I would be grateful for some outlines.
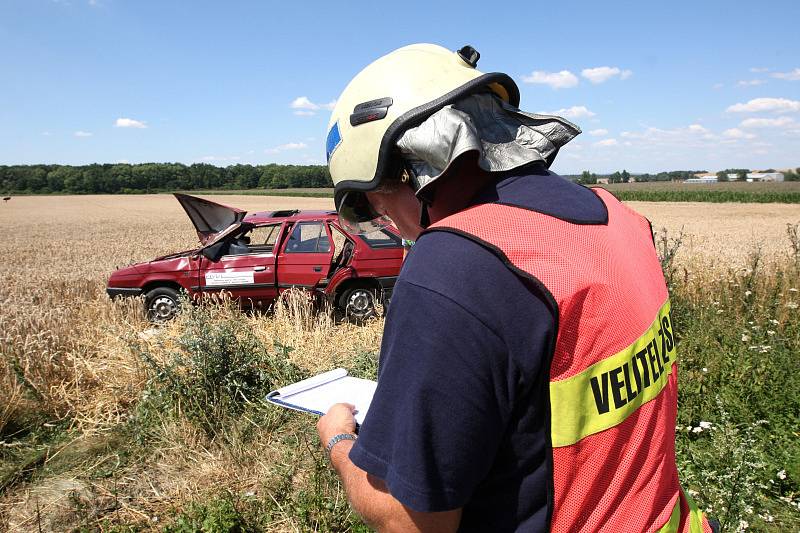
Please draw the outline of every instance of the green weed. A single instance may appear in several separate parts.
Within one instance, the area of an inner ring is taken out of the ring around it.
[[[673,316],[678,337],[679,377],[679,407],[677,427],[677,454],[682,482],[696,494],[696,500],[722,523],[724,530],[767,529],[792,530],[800,521],[800,449],[797,432],[800,415],[800,374],[797,370],[797,355],[800,351],[800,321],[797,316],[799,271],[793,266],[765,266],[756,250],[746,268],[716,275],[710,279],[679,282],[672,292]]]
[[[164,355],[154,353],[148,344],[136,341],[131,346],[145,364],[149,378],[140,402],[138,416],[140,420],[169,413],[176,417],[185,419],[212,438],[231,428],[231,421],[261,403],[269,391],[302,378],[303,372],[287,358],[291,348],[276,344],[268,347],[249,329],[227,302],[194,307],[185,302],[179,324],[181,330],[174,347]]]

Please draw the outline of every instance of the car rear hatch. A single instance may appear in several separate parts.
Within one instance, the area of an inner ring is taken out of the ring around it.
[[[195,227],[200,241],[203,246],[209,245],[219,237],[230,234],[235,228],[239,226],[246,215],[246,211],[236,208],[223,205],[201,198],[179,193],[173,194],[180,203]]]

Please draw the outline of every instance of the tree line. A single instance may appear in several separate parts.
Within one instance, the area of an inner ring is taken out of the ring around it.
[[[115,164],[95,164],[78,166],[60,165],[0,165],[0,194],[27,193],[111,194],[124,193],[148,193],[181,190],[246,189],[329,188],[333,186],[327,165],[280,165],[276,164],[258,165],[240,164],[223,167],[202,163],[187,165],[179,163],[156,163],[134,164],[119,163]],[[564,176],[582,184],[595,184],[601,178],[606,178],[612,183],[685,180],[705,171],[691,170],[635,174],[623,170],[608,174],[598,174],[586,171],[579,175]],[[748,173],[749,169],[727,169],[717,174],[721,181],[726,181],[729,174],[737,174],[740,178]],[[784,171],[784,180],[789,181],[800,181],[800,167],[792,171]]]
[[[280,165],[276,164],[258,165],[241,164],[222,167],[200,163],[189,165],[174,163],[121,164],[94,164],[78,166],[60,165],[0,165],[0,190],[3,194],[22,193],[114,194],[119,193],[146,193],[181,190],[226,189],[247,189],[262,188],[269,189],[334,187],[326,165]]]
[[[617,171],[611,174],[598,174],[588,171],[584,171],[579,175],[569,176],[579,183],[587,185],[597,183],[598,179],[608,179],[610,183],[628,183],[632,179],[638,182],[684,180],[694,177],[695,174],[707,172],[703,170],[679,170],[666,172],[662,172],[655,174],[646,173],[636,174],[631,174],[626,170],[621,171]]]

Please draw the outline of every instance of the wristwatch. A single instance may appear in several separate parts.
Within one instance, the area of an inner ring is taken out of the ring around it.
[[[357,437],[356,435],[349,433],[342,433],[334,436],[329,440],[325,448],[329,456],[334,445],[341,441],[348,440],[356,441]]]

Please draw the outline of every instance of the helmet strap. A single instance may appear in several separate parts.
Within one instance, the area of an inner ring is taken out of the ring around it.
[[[429,227],[431,222],[429,212],[428,210],[429,204],[426,200],[420,198],[420,224],[419,222],[421,228],[426,229]]]
[[[416,194],[417,198],[420,203],[420,225],[423,229],[427,229],[431,223],[429,208],[433,203],[435,192],[436,184],[430,184],[424,191],[420,191]]]

